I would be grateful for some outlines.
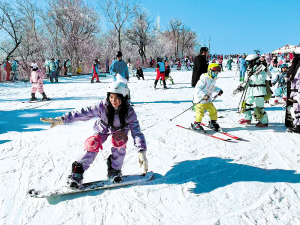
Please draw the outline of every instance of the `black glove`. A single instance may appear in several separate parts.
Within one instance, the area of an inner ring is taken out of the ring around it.
[[[221,89],[218,94],[220,97],[223,93],[223,91]]]
[[[125,78],[128,80],[126,81],[129,81],[129,77]]]

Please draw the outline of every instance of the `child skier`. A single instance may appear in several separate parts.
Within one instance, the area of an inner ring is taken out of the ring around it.
[[[38,67],[39,66],[35,65],[32,68],[31,76],[30,79],[30,83],[32,83],[31,93],[31,97],[30,101],[34,101],[38,100],[35,96],[36,91],[38,91],[43,96],[42,101],[46,100],[50,100],[50,98],[47,98],[47,97],[43,89],[43,81],[45,76],[42,72]]]
[[[276,105],[282,96],[283,100],[286,95],[286,82],[284,78],[287,74],[287,67],[285,63],[281,68],[281,73],[277,75],[275,79],[272,83],[272,86],[275,86],[276,83],[278,83],[278,85],[275,91],[275,96],[274,105],[275,103]]]
[[[209,112],[209,116],[211,120],[209,124],[212,130],[218,131],[222,131],[217,121],[218,116],[217,115],[217,111],[212,102],[212,92],[218,92],[220,96],[223,94],[223,91],[219,88],[215,86],[216,80],[219,72],[221,72],[221,68],[219,64],[213,63],[208,66],[208,72],[200,77],[200,79],[197,83],[195,88],[194,97],[195,108],[196,112],[195,121],[192,127],[195,130],[202,132],[205,131],[201,125],[201,121],[204,116],[205,109]]]
[[[70,112],[60,117],[52,118],[41,118],[41,121],[52,124],[51,128],[57,125],[72,123],[79,121],[86,121],[95,117],[99,117],[94,126],[95,135],[87,139],[85,143],[85,152],[72,165],[72,169],[70,188],[76,189],[81,187],[84,171],[88,169],[95,159],[99,151],[99,148],[102,149],[102,145],[107,139],[110,134],[112,134],[112,142],[111,155],[107,158],[108,174],[108,180],[115,183],[122,181],[122,175],[121,170],[126,152],[127,134],[130,131],[134,141],[134,144],[139,155],[139,163],[141,168],[143,165],[143,173],[147,173],[148,169],[148,162],[146,156],[146,142],[143,133],[141,132],[137,116],[133,108],[127,100],[127,95],[128,91],[125,84],[117,81],[110,84],[107,91],[107,97],[100,102],[93,106]]]
[[[165,64],[162,60],[162,58],[157,58],[157,70],[156,68],[157,74],[156,79],[154,85],[154,89],[156,89],[156,86],[160,78],[162,79],[164,87],[164,89],[167,89],[165,78]]]

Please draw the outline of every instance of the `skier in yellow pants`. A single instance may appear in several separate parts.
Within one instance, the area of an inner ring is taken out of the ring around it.
[[[202,75],[200,79],[197,83],[195,87],[194,98],[194,103],[196,103],[195,108],[196,112],[195,121],[192,127],[195,130],[202,132],[204,131],[203,127],[201,126],[201,122],[204,115],[205,110],[209,111],[210,120],[211,118],[210,125],[211,129],[215,130],[216,131],[221,131],[221,129],[218,123],[217,122],[217,111],[212,102],[212,93],[214,92],[218,92],[220,96],[224,92],[219,88],[215,86],[216,81],[218,73],[221,71],[221,67],[217,63],[213,63],[208,66],[208,71],[206,74]]]

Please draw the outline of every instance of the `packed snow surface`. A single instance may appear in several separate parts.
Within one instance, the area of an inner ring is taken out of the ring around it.
[[[285,112],[280,105],[273,106],[265,105],[269,118],[269,127],[262,129],[256,128],[254,119],[251,126],[239,125],[237,121],[244,117],[236,111],[241,94],[231,95],[239,83],[235,66],[233,71],[225,71],[220,74],[216,85],[225,91],[223,95],[215,100],[214,104],[218,110],[218,121],[223,130],[237,136],[242,137],[246,141],[226,142],[179,128],[176,124],[187,127],[194,121],[195,111],[189,110],[172,121],[169,120],[190,107],[194,90],[190,85],[192,72],[172,70],[171,75],[176,83],[172,85],[167,81],[168,90],[163,90],[160,84],[155,91],[153,85],[156,73],[152,69],[145,73],[145,80],[139,80],[131,75],[129,85],[133,105],[147,142],[149,169],[154,172],[154,179],[139,185],[64,196],[47,199],[38,199],[29,197],[27,191],[32,188],[39,189],[55,189],[64,185],[71,170],[71,165],[84,150],[83,145],[86,139],[94,133],[92,128],[96,118],[89,121],[60,126],[50,129],[50,125],[41,122],[39,117],[56,117],[72,110],[93,105],[105,97],[107,88],[113,77],[101,78],[101,83],[90,83],[91,76],[59,77],[59,83],[52,84],[45,80],[44,91],[53,100],[47,102],[29,103],[31,84],[21,82],[0,84],[0,179],[0,224],[50,224],[173,224],[296,224],[300,224],[300,135],[285,132],[284,120]],[[89,182],[106,178],[106,160],[110,153],[111,144],[108,138],[92,166],[84,173],[84,181]],[[123,174],[136,174],[140,172],[137,153],[130,135],[127,147],[127,153],[122,170]],[[207,114],[202,122],[210,121]]]

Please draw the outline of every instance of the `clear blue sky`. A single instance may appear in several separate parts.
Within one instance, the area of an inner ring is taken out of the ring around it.
[[[155,21],[158,14],[160,15],[160,25],[162,30],[165,30],[171,18],[176,18],[181,20],[194,31],[196,31],[201,42],[205,41],[207,47],[209,38],[211,38],[211,53],[221,53],[225,54],[236,53],[253,53],[253,49],[258,49],[266,53],[274,50],[287,44],[294,45],[300,44],[300,0],[213,0],[215,1],[203,0],[141,0],[143,5],[150,13],[151,18]],[[88,5],[96,7],[99,0],[85,0]]]

